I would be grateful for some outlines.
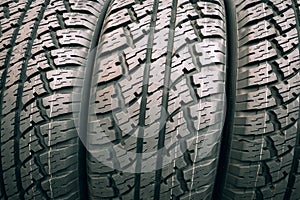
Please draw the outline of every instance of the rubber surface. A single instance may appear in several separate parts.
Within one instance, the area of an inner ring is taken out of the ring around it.
[[[300,199],[300,103],[300,45],[300,0],[294,0],[110,0],[1,0],[0,5],[0,199],[184,199],[254,199],[295,200]],[[225,88],[227,96],[227,112],[225,117]]]
[[[77,71],[85,66],[87,56],[90,49],[91,40],[102,6],[103,2],[95,1],[71,0],[25,0],[16,1],[8,0],[1,0],[0,5],[0,84],[0,132],[1,136],[0,143],[0,199],[76,199],[83,198],[85,178],[81,173],[83,160],[80,149],[80,141],[74,123],[79,111],[72,108],[79,104],[71,98],[75,96],[80,96],[80,93],[74,94],[74,88],[81,87],[80,81],[82,81],[84,72]]]
[[[300,64],[299,55],[299,12],[299,2],[292,0],[276,0],[272,1],[257,0],[253,1],[234,1],[236,9],[239,48],[238,55],[237,83],[234,125],[232,136],[229,165],[223,199],[300,199],[299,142],[300,133],[299,120],[299,105],[300,79],[299,68]]]
[[[223,114],[224,110],[222,105],[225,91],[225,37],[224,6],[221,1],[190,1],[186,0],[164,1],[147,0],[143,1],[131,1],[114,1],[106,17],[97,54],[94,82],[96,86],[94,100],[91,107],[96,117],[91,117],[90,123],[91,131],[88,136],[88,144],[90,151],[87,162],[88,170],[89,195],[91,199],[113,198],[128,199],[211,199],[215,179],[221,133],[218,131],[222,125]],[[176,150],[181,155],[164,165],[164,161],[176,154]],[[165,147],[168,153],[162,156],[156,152]],[[153,166],[154,170],[144,171]],[[99,161],[107,161],[107,166]],[[177,148],[169,144],[177,144]]]

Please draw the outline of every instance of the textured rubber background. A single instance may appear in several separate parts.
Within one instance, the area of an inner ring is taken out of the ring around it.
[[[299,50],[299,7],[299,1],[289,0],[256,0],[252,1],[235,1],[237,17],[238,41],[239,47],[236,92],[236,108],[230,155],[229,167],[223,199],[300,199],[300,190],[299,139],[300,135],[299,118],[300,69]]]
[[[91,150],[87,160],[89,193],[91,199],[109,199],[113,198],[128,199],[211,199],[218,160],[220,138],[223,115],[224,110],[222,106],[225,90],[225,37],[224,6],[222,1],[211,1],[165,0],[161,1],[149,0],[142,1],[124,0],[113,1],[106,18],[98,50],[95,72],[96,95],[91,107],[97,118],[90,121],[91,132],[88,136],[88,145]],[[159,166],[167,156],[148,155],[165,146],[168,151],[173,152],[171,144],[179,144],[178,149],[182,155],[161,169],[151,172],[141,172],[150,165]],[[110,162],[117,170],[112,169],[104,165],[100,160]],[[136,175],[125,171],[130,167],[134,168]],[[125,148],[126,152],[119,150],[117,146]],[[142,153],[141,158],[134,153]],[[217,131],[207,131],[213,128]]]
[[[72,97],[81,94],[74,94],[73,89],[82,85],[77,85],[82,79],[78,70],[85,66],[86,58],[90,48],[91,39],[103,4],[98,1],[66,0],[21,0],[17,1],[9,0],[0,0],[0,7],[0,103],[0,132],[1,136],[0,143],[0,199],[79,199],[85,181],[81,172],[86,170],[81,167],[82,161],[78,135],[74,125],[74,121],[78,112],[72,108],[77,102],[72,101]]]
[[[117,0],[113,1],[81,0],[0,0],[0,199],[120,199],[213,199],[264,199],[295,200],[300,199],[300,125],[299,121],[300,67],[299,45],[300,33],[300,0],[223,0],[193,0]],[[220,129],[224,118],[223,102],[225,85],[226,67],[229,75],[237,76],[236,83],[227,79],[228,96],[233,120],[226,120],[222,149],[219,155],[221,139]],[[83,134],[88,130],[86,145],[89,152],[86,157],[78,136],[78,120],[80,125],[89,123],[79,129]],[[157,156],[156,150],[166,148],[165,156]],[[163,162],[173,157],[177,158],[161,169]],[[143,172],[147,167],[157,167],[155,172]],[[235,72],[234,55],[237,54],[238,61]],[[139,173],[126,172],[131,168]],[[237,43],[236,53],[231,48]],[[89,118],[82,119],[91,110]],[[127,152],[119,151],[121,146]]]

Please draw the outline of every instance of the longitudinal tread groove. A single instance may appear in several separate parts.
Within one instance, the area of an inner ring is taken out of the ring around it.
[[[24,199],[24,193],[25,193],[24,189],[22,185],[22,181],[20,168],[19,145],[19,141],[21,137],[20,128],[20,114],[23,108],[22,98],[24,86],[24,84],[26,80],[26,76],[27,66],[29,61],[33,45],[33,42],[36,38],[37,31],[40,24],[42,18],[47,7],[50,3],[50,0],[46,0],[42,5],[42,6],[37,17],[32,30],[29,37],[30,39],[28,42],[26,49],[25,55],[27,55],[27,57],[23,62],[21,69],[20,77],[19,78],[21,81],[18,86],[17,92],[16,105],[16,111],[14,121],[15,119],[14,126],[14,160],[16,168],[17,187],[19,192],[19,197],[20,199]]]
[[[6,65],[6,68],[5,68],[1,78],[1,82],[0,89],[1,89],[0,96],[0,103],[1,107],[0,112],[0,116],[2,116],[2,112],[3,99],[5,88],[6,77],[8,70],[9,63],[11,58],[13,49],[15,45],[17,34],[18,36],[19,31],[27,12],[28,11],[30,6],[33,1],[31,0],[29,0],[25,6],[25,7],[22,13],[21,13],[17,23],[18,25],[14,31],[10,41],[10,47],[6,56],[4,64],[4,68]],[[3,163],[2,159],[4,151],[0,150],[0,182],[1,192],[3,196],[3,198],[7,199],[8,198],[8,194],[6,193],[4,180],[3,177],[4,173],[3,172]],[[0,120],[0,133],[3,133],[2,132],[2,120]],[[2,134],[1,134],[0,139],[1,144],[2,142]]]
[[[160,2],[159,0],[154,0],[153,7],[153,12],[151,18],[150,26],[150,30],[146,54],[145,67],[143,75],[144,79],[143,78],[142,93],[140,108],[139,120],[138,124],[141,128],[139,130],[137,138],[137,146],[136,148],[137,158],[135,170],[135,176],[134,195],[134,199],[136,200],[140,199],[141,176],[142,158],[141,156],[143,152],[143,148],[144,142],[143,143],[144,133],[144,127],[146,126],[145,121],[146,115],[147,101],[149,84],[150,67],[152,56],[154,37],[154,33],[157,19],[157,15]]]
[[[172,57],[174,46],[175,31],[178,0],[173,0],[171,8],[172,8],[172,10],[170,20],[168,38],[167,51],[165,68],[164,77],[163,90],[161,108],[161,113],[164,113],[168,108],[169,92],[171,79]],[[157,155],[156,168],[159,170],[156,170],[155,174],[154,195],[154,199],[159,199],[160,195],[160,190],[161,184],[163,156],[161,155]],[[158,140],[157,149],[158,151],[164,148],[165,144],[166,128],[166,121],[161,121],[159,125],[159,129]],[[168,117],[168,113],[166,117],[167,119]]]

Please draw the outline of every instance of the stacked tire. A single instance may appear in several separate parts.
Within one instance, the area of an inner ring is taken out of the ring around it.
[[[300,122],[299,118],[300,70],[300,2],[296,0],[256,0],[252,1],[232,0],[46,0],[1,0],[0,8],[0,199],[209,199],[276,199],[289,200],[300,199]]]

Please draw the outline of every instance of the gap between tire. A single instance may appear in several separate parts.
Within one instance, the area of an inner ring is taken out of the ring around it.
[[[87,165],[86,160],[87,150],[84,144],[86,144],[86,138],[88,130],[88,124],[89,106],[91,94],[92,80],[95,64],[97,52],[97,47],[99,44],[100,39],[105,18],[111,4],[114,0],[108,0],[104,2],[97,24],[95,28],[94,35],[91,42],[90,49],[88,55],[86,69],[84,77],[84,81],[82,90],[82,99],[80,108],[79,121],[79,150],[78,154],[79,170],[80,197],[83,200],[88,199],[88,190],[87,173],[86,168],[87,170]]]
[[[230,152],[234,120],[235,109],[236,97],[236,81],[237,77],[238,57],[237,25],[236,20],[236,10],[235,5],[233,0],[224,0],[226,20],[226,47],[226,86],[227,106],[225,119],[225,123],[223,129],[221,143],[219,158],[217,169],[217,173],[214,186],[212,199],[217,200],[222,199],[226,178],[226,173],[228,169],[229,165],[229,156]]]

